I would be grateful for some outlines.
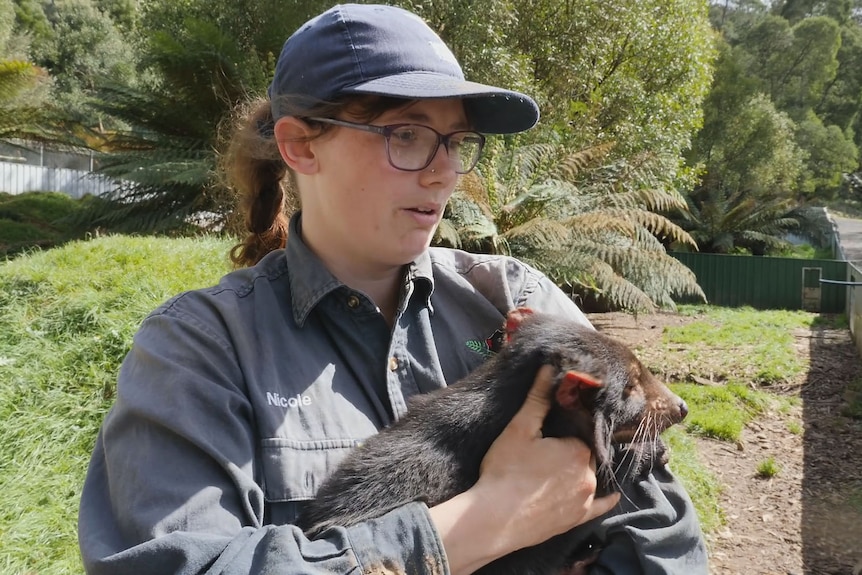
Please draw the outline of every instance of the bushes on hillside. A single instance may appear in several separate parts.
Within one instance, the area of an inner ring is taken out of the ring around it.
[[[29,192],[17,195],[0,192],[0,259],[11,257],[35,247],[46,248],[58,245],[73,238],[72,226],[63,222],[80,209],[83,201],[73,199],[64,194],[56,192]]]

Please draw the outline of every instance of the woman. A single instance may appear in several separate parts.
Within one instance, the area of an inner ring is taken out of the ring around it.
[[[487,133],[511,133],[531,128],[539,118],[535,102],[521,94],[465,81],[457,61],[439,38],[417,16],[395,7],[347,5],[332,8],[306,24],[285,42],[265,105],[254,111],[234,141],[230,173],[244,195],[250,237],[233,252],[235,262],[252,266],[225,276],[217,287],[181,294],[145,319],[120,372],[117,401],[102,426],[83,491],[79,521],[80,545],[89,573],[353,573],[466,574],[511,551],[534,544],[614,509],[620,497],[594,498],[595,470],[588,449],[578,440],[541,438],[551,374],[543,368],[525,405],[486,455],[478,483],[466,492],[430,509],[420,503],[407,504],[371,522],[329,531],[311,542],[292,523],[326,475],[352,447],[405,413],[407,399],[461,378],[485,359],[478,347],[502,325],[505,312],[519,305],[588,321],[572,302],[543,275],[516,260],[428,247],[459,175],[474,169]],[[608,543],[593,572],[637,573],[706,572],[703,542],[689,499],[664,471],[639,483],[601,524]],[[302,208],[287,222],[282,211],[284,179],[296,190]]]

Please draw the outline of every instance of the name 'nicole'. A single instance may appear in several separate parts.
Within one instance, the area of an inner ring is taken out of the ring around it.
[[[312,401],[311,397],[306,395],[296,394],[295,396],[285,397],[277,393],[267,392],[266,395],[268,405],[286,408],[293,408],[311,405]]]

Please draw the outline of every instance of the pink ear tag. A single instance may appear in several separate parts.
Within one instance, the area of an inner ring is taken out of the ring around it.
[[[531,308],[521,307],[522,308],[517,308],[511,311],[507,314],[505,327],[506,337],[506,342],[510,341],[513,334],[521,324],[524,319],[534,313]]]

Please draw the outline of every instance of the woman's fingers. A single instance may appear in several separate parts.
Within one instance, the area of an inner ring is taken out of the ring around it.
[[[546,365],[540,368],[529,391],[524,403],[501,434],[496,443],[500,442],[509,443],[508,437],[513,436],[524,439],[535,439],[542,438],[542,428],[545,418],[551,407],[550,397],[553,389],[556,371],[553,367]]]
[[[619,500],[619,494],[595,499],[596,481],[596,465],[590,448],[581,440],[573,437],[557,438],[542,436],[543,423],[551,407],[556,369],[544,365],[537,373],[525,402],[491,447],[482,462],[479,481],[475,487],[496,507],[487,515],[493,517],[501,539],[515,545],[507,551],[536,544],[610,511]]]
[[[543,437],[541,432],[544,420],[551,406],[550,396],[552,392],[556,370],[548,365],[544,365],[539,370],[523,405],[513,418],[509,426],[525,433],[531,437]]]

